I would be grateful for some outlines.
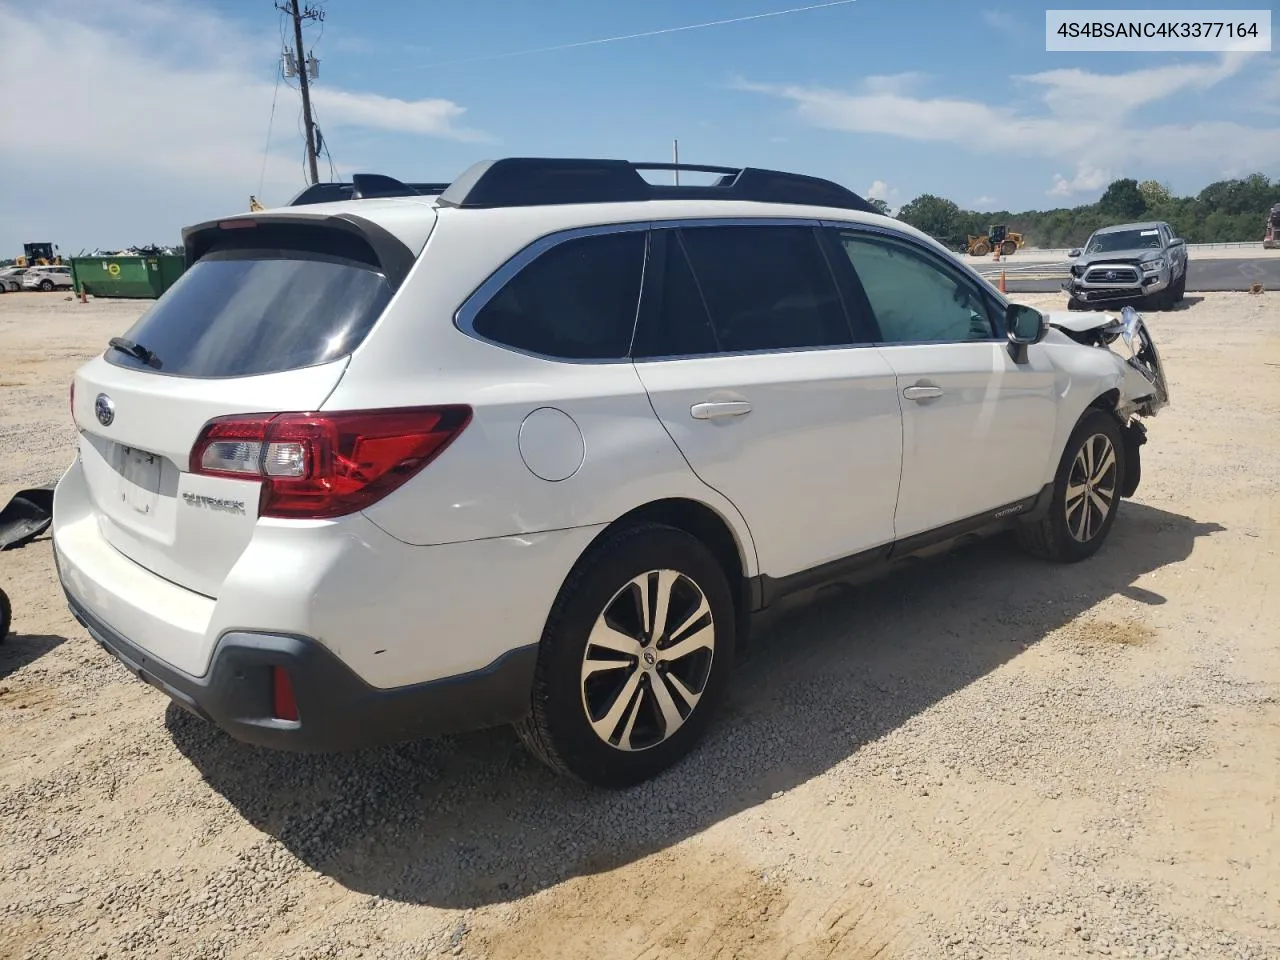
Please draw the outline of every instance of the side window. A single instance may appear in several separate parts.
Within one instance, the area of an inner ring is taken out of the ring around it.
[[[531,261],[477,312],[472,325],[477,334],[506,346],[552,357],[579,360],[624,359],[629,353],[636,317],[645,253],[646,235],[641,231],[574,238],[558,244]]]
[[[861,283],[881,332],[881,343],[978,341],[992,339],[997,329],[988,297],[960,273],[947,270],[943,265],[905,243],[883,236],[840,230],[839,241],[850,260]]]
[[[711,321],[719,351],[731,353],[764,350],[778,350],[851,344],[852,338],[836,285],[814,230],[803,226],[709,226],[682,229],[679,233]]]
[[[652,232],[646,283],[646,299],[642,307],[633,353],[636,359],[708,355],[719,352],[719,347],[711,326],[704,301],[685,254],[679,231],[668,229]],[[661,291],[655,298],[649,298],[647,290]]]

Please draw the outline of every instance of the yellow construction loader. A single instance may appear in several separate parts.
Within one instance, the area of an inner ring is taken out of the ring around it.
[[[1006,225],[991,225],[986,236],[967,235],[967,253],[972,256],[986,256],[999,249],[1001,256],[1012,256],[1025,243],[1022,233],[1008,231]]]

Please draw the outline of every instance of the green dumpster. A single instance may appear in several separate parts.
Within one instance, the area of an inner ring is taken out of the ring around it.
[[[180,255],[158,255],[154,256],[126,256],[78,257],[71,260],[73,286],[77,294],[84,292],[94,296],[108,298],[136,298],[155,299],[161,296],[185,270],[185,258]]]

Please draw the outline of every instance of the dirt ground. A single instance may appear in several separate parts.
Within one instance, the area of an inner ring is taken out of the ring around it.
[[[48,540],[0,555],[0,585],[14,599],[14,634],[0,649],[0,957],[468,958],[812,958],[1280,957],[1280,648],[1280,294],[1191,296],[1180,310],[1149,317],[1170,376],[1173,405],[1150,422],[1140,492],[1124,506],[1108,545],[1091,561],[1064,569],[1030,561],[1000,540],[977,545],[861,587],[833,589],[770,620],[739,667],[728,706],[699,753],[659,780],[621,794],[595,792],[550,776],[503,730],[340,757],[296,757],[247,748],[179,712],[104,654],[69,617],[56,585]],[[73,369],[128,326],[143,305],[17,293],[0,297],[0,503],[20,487],[53,481],[72,457],[66,388]],[[1060,305],[1058,296],[1025,296],[1038,306]]]

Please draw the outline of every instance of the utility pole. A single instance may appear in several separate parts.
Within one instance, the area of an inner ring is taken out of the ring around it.
[[[277,8],[292,18],[296,45],[296,66],[302,102],[309,175],[311,184],[318,183],[317,148],[316,137],[311,108],[309,86],[309,74],[317,69],[317,62],[310,56],[303,56],[302,20],[324,21],[324,11],[309,4],[300,9],[298,0],[287,0],[286,4],[276,4]]]

